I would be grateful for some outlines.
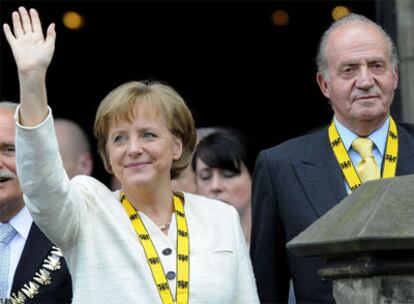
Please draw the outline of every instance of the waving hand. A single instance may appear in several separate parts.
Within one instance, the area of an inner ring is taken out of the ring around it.
[[[52,59],[54,51],[56,34],[53,22],[47,29],[46,40],[44,37],[41,24],[38,13],[35,9],[30,9],[29,12],[23,7],[19,7],[18,12],[12,12],[13,29],[13,33],[8,24],[4,24],[3,28],[7,40],[12,50],[17,67],[19,76],[21,101],[20,116],[20,123],[24,125],[31,126],[39,124],[47,115],[47,101],[45,81],[45,77],[47,69]]]
[[[48,29],[46,39],[44,38],[41,24],[38,13],[35,9],[30,9],[29,14],[25,8],[20,7],[18,12],[13,12],[12,17],[13,22],[14,36],[8,24],[4,24],[4,30],[6,38],[11,47],[19,72],[25,72],[33,69],[40,70],[46,70],[52,58],[54,50],[56,34],[54,28],[54,24],[51,24]]]

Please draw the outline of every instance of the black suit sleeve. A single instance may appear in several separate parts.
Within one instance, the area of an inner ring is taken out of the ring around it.
[[[290,273],[287,260],[285,246],[286,241],[283,226],[279,216],[277,196],[275,192],[276,188],[276,181],[272,179],[271,170],[277,172],[278,168],[274,163],[270,163],[267,157],[266,151],[260,153],[257,160],[253,179],[252,202],[252,213],[253,221],[251,243],[251,256],[260,299],[261,303],[272,303],[287,302],[288,298],[289,288]]]

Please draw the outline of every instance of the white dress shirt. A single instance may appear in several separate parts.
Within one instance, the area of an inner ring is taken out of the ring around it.
[[[10,296],[12,285],[17,267],[27,239],[28,237],[33,220],[27,208],[28,207],[23,207],[8,223],[15,229],[17,233],[10,242],[10,261],[8,279],[8,288],[7,295]]]

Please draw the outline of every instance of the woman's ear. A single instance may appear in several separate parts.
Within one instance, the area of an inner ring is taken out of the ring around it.
[[[173,136],[173,159],[176,160],[180,159],[183,152],[183,145],[182,140],[181,138],[177,136]]]

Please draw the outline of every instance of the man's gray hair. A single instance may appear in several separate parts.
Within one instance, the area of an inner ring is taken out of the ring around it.
[[[397,49],[394,43],[389,35],[385,31],[382,27],[368,18],[362,15],[351,13],[332,23],[328,29],[324,33],[321,38],[318,49],[316,60],[318,73],[322,74],[325,79],[328,79],[327,66],[328,64],[326,56],[326,51],[328,39],[332,31],[342,25],[355,22],[365,23],[371,25],[376,28],[379,32],[383,34],[384,38],[388,45],[390,51],[391,63],[394,70],[398,64],[398,54]]]
[[[18,104],[13,102],[7,101],[0,101],[0,108],[7,109],[9,109],[13,111],[13,113],[16,109],[18,105]]]

